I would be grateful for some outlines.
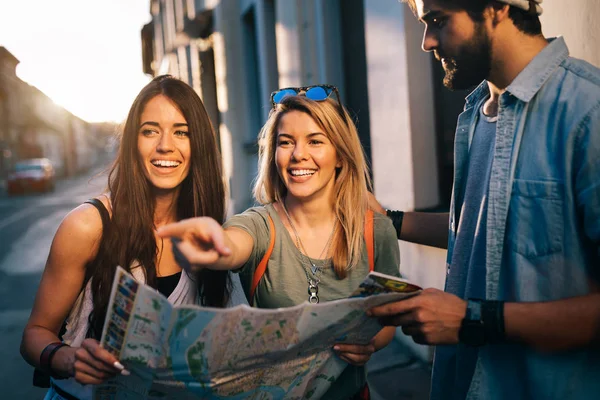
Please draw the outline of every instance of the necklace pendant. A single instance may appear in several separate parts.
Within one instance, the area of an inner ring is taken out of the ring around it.
[[[319,302],[319,298],[316,294],[314,295],[311,294],[308,299],[309,303],[314,304],[320,303]]]
[[[311,271],[313,275],[317,275],[316,274],[319,268],[313,263],[311,261]]]

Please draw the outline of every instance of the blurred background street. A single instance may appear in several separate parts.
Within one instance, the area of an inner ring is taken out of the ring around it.
[[[57,181],[55,191],[50,193],[7,196],[4,191],[0,192],[0,335],[2,342],[0,349],[0,382],[2,389],[1,399],[42,399],[46,390],[32,387],[33,369],[20,357],[19,346],[23,329],[28,319],[37,289],[54,234],[64,216],[71,210],[86,200],[103,192],[106,182],[106,175],[102,174],[106,163],[105,159],[86,173],[70,178]]]

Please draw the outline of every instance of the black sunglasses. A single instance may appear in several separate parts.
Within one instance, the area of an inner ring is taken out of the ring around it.
[[[323,101],[330,97],[333,92],[335,94],[337,102],[341,107],[341,103],[338,89],[335,86],[323,84],[324,85],[315,85],[304,87],[292,87],[279,89],[271,93],[271,102],[273,109],[278,104],[280,104],[287,96],[298,96],[302,95],[313,101]]]

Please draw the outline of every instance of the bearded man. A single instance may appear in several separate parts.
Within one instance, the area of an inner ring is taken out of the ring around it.
[[[455,140],[454,185],[449,217],[447,275],[445,291],[426,289],[419,296],[373,309],[372,315],[401,328],[417,342],[436,345],[431,394],[432,399],[596,399],[600,388],[600,70],[585,62],[570,57],[563,38],[545,39],[540,28],[541,0],[406,0],[425,27],[422,49],[433,52],[445,70],[444,84],[451,89],[464,89],[480,84],[467,98],[464,111],[458,118]],[[429,238],[431,243],[438,243],[447,233],[440,227],[449,215],[405,213],[403,227],[396,211],[396,227],[400,238],[414,237]]]

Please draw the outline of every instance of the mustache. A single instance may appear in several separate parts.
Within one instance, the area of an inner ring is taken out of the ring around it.
[[[436,60],[441,62],[442,59],[445,59],[449,62],[454,61],[454,59],[453,57],[449,57],[444,53],[442,53],[438,50],[434,50],[433,52],[436,59]]]

